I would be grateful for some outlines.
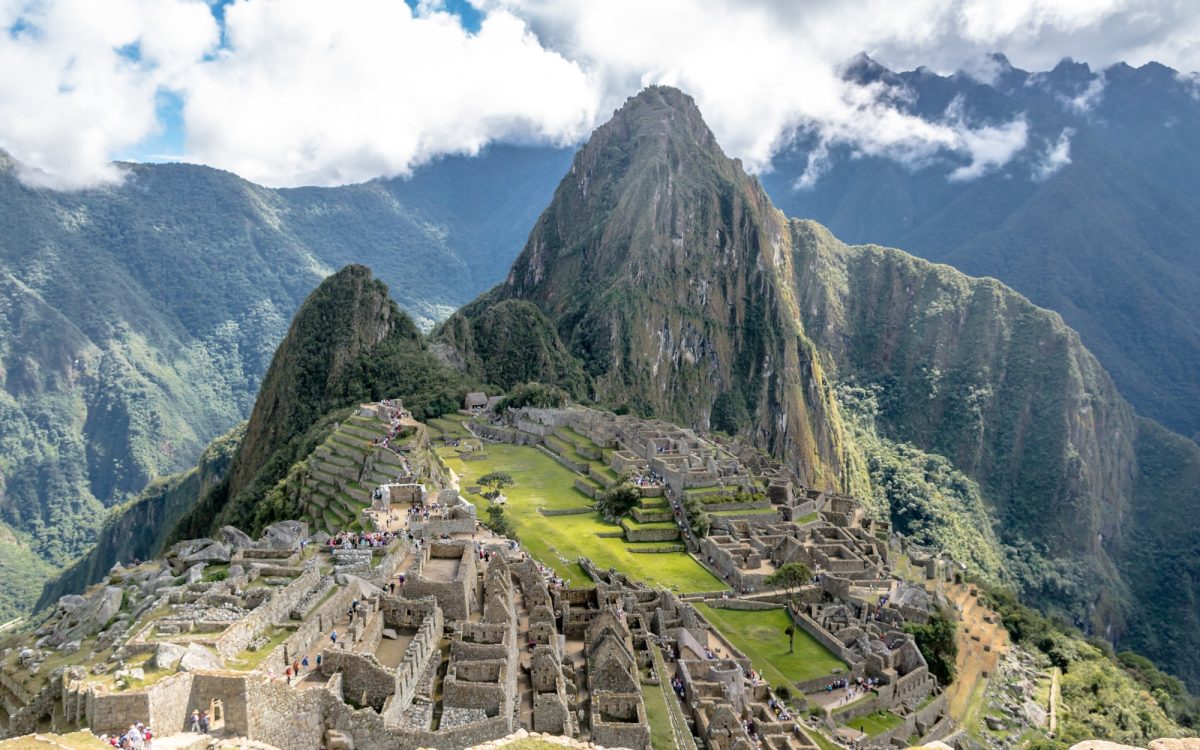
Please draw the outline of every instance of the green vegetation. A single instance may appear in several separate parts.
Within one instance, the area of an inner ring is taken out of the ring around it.
[[[572,486],[576,475],[537,449],[506,444],[489,445],[487,459],[463,462],[449,448],[439,448],[438,452],[449,467],[458,474],[463,487],[474,484],[477,478],[493,471],[506,471],[515,482],[506,489],[505,519],[511,522],[525,549],[564,578],[577,582],[587,580],[576,560],[585,555],[601,568],[615,567],[636,579],[682,592],[722,590],[726,586],[690,556],[680,552],[649,554],[631,553],[629,549],[658,547],[659,543],[632,543],[620,538],[621,527],[605,523],[597,513],[551,516],[543,516],[537,509],[587,508],[593,501]],[[480,495],[469,495],[468,499],[484,514],[489,503]],[[617,532],[617,538],[601,538],[596,534]]]
[[[597,500],[596,509],[605,520],[611,523],[615,523],[639,505],[641,497],[637,489],[630,484],[623,483],[615,486],[602,494]],[[666,524],[670,527],[675,524]]]
[[[929,622],[924,624],[912,623],[905,623],[905,631],[912,634],[932,674],[937,677],[941,685],[948,685],[955,679],[958,650],[957,637],[957,616],[952,612],[942,607],[931,614]]]
[[[793,638],[785,633],[791,625],[787,613],[783,610],[752,611],[720,609],[700,603],[696,607],[730,642],[749,657],[758,671],[772,684],[789,684],[823,676],[837,670],[846,670],[848,666],[800,628],[795,630],[794,647],[789,643]]]
[[[1195,698],[1186,694],[1172,694],[1180,685],[1166,689],[1173,679],[1156,671],[1146,660],[1128,657],[1117,659],[1105,643],[1086,640],[1074,629],[1022,605],[1009,593],[1002,590],[988,590],[989,602],[1000,615],[1014,642],[1039,655],[1062,672],[1058,740],[1070,745],[1083,740],[1101,737],[1124,744],[1142,745],[1157,737],[1179,736],[1184,732],[1177,723],[1194,718]],[[1150,684],[1160,685],[1160,690],[1147,689]]]
[[[813,575],[811,570],[802,563],[785,563],[763,581],[767,587],[783,588],[792,606],[797,606],[797,596],[801,588],[811,582]],[[798,627],[789,621],[784,629],[789,638],[789,654],[794,653],[794,645],[795,635]]]
[[[846,722],[846,725],[859,730],[872,737],[877,736],[893,729],[903,723],[903,718],[889,711],[880,711],[874,713],[854,718]]]
[[[472,385],[431,353],[413,323],[388,296],[388,288],[364,267],[350,265],[324,281],[301,306],[266,375],[240,447],[233,460],[228,476],[204,495],[191,513],[172,531],[174,540],[198,536],[229,523],[253,533],[272,522],[300,514],[297,467],[349,412],[336,413],[359,403],[394,397],[402,399],[418,420],[454,412]]]
[[[669,712],[662,686],[643,684],[642,689],[646,714],[650,728],[650,744],[652,750],[674,750],[677,746]]]

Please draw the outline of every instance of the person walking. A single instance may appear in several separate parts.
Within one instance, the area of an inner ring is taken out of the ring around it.
[[[194,733],[200,733],[200,715],[198,710],[193,710],[191,717],[190,731]]]

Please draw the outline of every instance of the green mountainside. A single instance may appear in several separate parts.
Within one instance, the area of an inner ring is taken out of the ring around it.
[[[1196,577],[1191,574],[1200,533],[1177,522],[1168,534],[1162,525],[1200,501],[1193,477],[1200,458],[1197,445],[1137,417],[1104,370],[1063,320],[992,279],[975,279],[895,250],[842,244],[817,223],[784,219],[753,180],[721,153],[691,99],[674,89],[650,88],[631,100],[583,147],[505,281],[451,319],[436,333],[461,362],[487,362],[477,340],[459,335],[497,305],[520,299],[536,305],[558,330],[559,342],[545,343],[538,320],[519,339],[529,342],[529,361],[560,343],[582,364],[599,402],[704,428],[733,429],[796,465],[811,482],[889,501],[925,498],[925,508],[890,507],[893,519],[929,538],[981,540],[987,547],[963,562],[1004,562],[993,576],[1016,585],[1028,601],[1125,645],[1138,648],[1178,675],[1195,675],[1200,626],[1169,608],[1196,600]],[[867,436],[853,414],[842,415],[834,389],[837,382],[870,388],[877,403]],[[925,479],[938,492],[902,489],[913,462],[926,462]],[[1160,532],[1176,541],[1179,561],[1142,542]],[[885,471],[888,462],[901,463],[901,474]]]
[[[253,533],[270,523],[286,517],[287,508],[263,502],[270,490],[287,475],[293,465],[306,458],[355,404],[399,396],[418,419],[457,410],[471,384],[430,352],[415,324],[390,298],[388,287],[364,266],[351,264],[323,281],[302,304],[273,359],[226,477],[206,491],[172,530],[171,540],[202,536],[228,523]]]
[[[1119,63],[1100,71],[1066,59],[1049,72],[1019,71],[997,54],[993,79],[986,82],[962,73],[942,77],[925,68],[897,74],[862,56],[847,68],[846,76],[859,83],[888,88],[894,106],[934,124],[958,117],[975,128],[1023,119],[1028,127],[1028,145],[1011,162],[969,182],[948,178],[962,162],[946,154],[914,166],[837,147],[826,151],[804,136],[777,156],[763,181],[776,204],[790,216],[816,219],[846,242],[892,245],[972,275],[996,277],[1037,304],[1058,311],[1110,373],[1124,396],[1142,413],[1189,437],[1200,433],[1200,209],[1191,195],[1200,177],[1200,103],[1193,78],[1154,62],[1135,68]],[[819,155],[823,170],[811,189],[793,187],[813,156]],[[1047,171],[1046,154],[1061,144],[1069,161]]]
[[[82,591],[89,585],[104,578],[115,563],[128,564],[135,560],[150,560],[160,553],[167,535],[180,519],[195,505],[196,501],[226,476],[233,456],[242,439],[245,427],[243,423],[210,444],[202,454],[196,467],[152,482],[134,499],[114,508],[106,518],[98,533],[95,545],[84,555],[43,587],[36,605],[37,609],[54,604],[61,596]]]
[[[0,550],[0,566],[24,567],[32,582],[44,580],[47,567],[32,563],[28,549],[53,566],[72,562],[94,542],[108,509],[136,497],[151,481],[194,466],[205,446],[248,416],[274,350],[299,304],[323,277],[350,262],[367,262],[380,269],[397,302],[425,327],[434,323],[502,276],[521,241],[570,157],[562,150],[497,147],[476,158],[445,158],[410,177],[336,188],[266,189],[219,170],[189,165],[123,165],[127,177],[119,186],[63,193],[28,188],[17,179],[15,162],[0,152],[0,521],[29,543]],[[35,582],[14,594],[14,612],[29,607]]]

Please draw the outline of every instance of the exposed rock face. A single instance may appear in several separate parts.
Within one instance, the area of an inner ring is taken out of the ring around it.
[[[535,227],[505,282],[460,313],[475,326],[508,300],[530,301],[552,321],[564,345],[582,364],[599,399],[703,429],[714,425],[714,403],[743,422],[736,425],[777,455],[787,457],[813,485],[847,487],[850,470],[836,405],[819,356],[801,326],[787,280],[791,277],[787,222],[771,205],[760,185],[721,151],[691,98],[672,88],[651,87],[632,100],[591,136]],[[468,347],[465,321],[452,319],[443,329],[454,346]],[[467,362],[480,357],[478,349],[459,354]],[[552,371],[543,380],[564,384]],[[545,346],[523,357],[533,362]]]
[[[291,550],[299,549],[302,543],[308,536],[308,527],[304,522],[292,520],[284,521],[268,526],[257,544],[260,549]]]
[[[186,648],[173,643],[159,643],[151,660],[154,668],[166,670],[174,670],[186,653]]]
[[[217,535],[220,540],[235,550],[254,547],[254,543],[250,536],[236,527],[227,525],[221,528]]]
[[[88,596],[70,595],[62,597],[59,601],[57,614],[58,620],[53,631],[46,636],[47,645],[56,646],[82,639],[99,632],[119,613],[123,597],[122,589],[112,586],[107,586],[98,589]]]

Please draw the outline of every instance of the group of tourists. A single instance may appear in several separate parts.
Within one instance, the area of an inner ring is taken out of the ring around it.
[[[677,676],[673,676],[671,679],[671,687],[681,701],[685,699],[685,689],[683,680]]]
[[[390,407],[388,415],[390,423],[388,434],[381,438],[373,440],[371,444],[386,448],[390,447],[390,441],[398,435],[402,430],[401,420],[410,416],[409,413],[394,406],[389,402],[382,402],[385,406]]]
[[[781,701],[776,700],[772,695],[768,699],[768,707],[777,714],[777,719],[780,721],[789,721],[791,718],[785,704]]]
[[[336,549],[366,549],[386,546],[399,534],[389,531],[363,532],[341,531],[328,539],[327,545],[330,552]]]
[[[310,663],[307,655],[302,659],[294,660],[292,664],[286,667],[284,673],[287,684],[291,685],[293,677],[299,680],[303,672],[309,671]],[[321,655],[317,653],[316,660],[317,669],[320,667],[322,659]]]
[[[151,729],[140,721],[130,725],[129,729],[119,735],[112,735],[102,734],[99,738],[102,742],[106,742],[112,747],[135,750],[151,750],[153,736]]]
[[[638,487],[657,487],[662,486],[663,482],[662,477],[652,470],[642,473],[636,474],[631,478],[631,482]]]

